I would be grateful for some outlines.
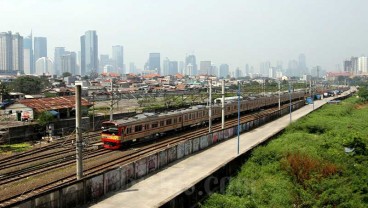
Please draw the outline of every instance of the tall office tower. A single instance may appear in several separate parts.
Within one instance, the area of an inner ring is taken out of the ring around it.
[[[358,72],[362,74],[367,74],[368,72],[368,58],[365,56],[361,56],[363,57],[359,57],[358,60]]]
[[[183,74],[184,74],[184,62],[183,61],[179,61],[178,69],[178,73]]]
[[[115,45],[117,46],[112,46],[112,58],[114,66],[116,72],[120,74],[125,74],[126,72],[124,70],[124,57],[123,46],[119,45]]]
[[[43,75],[45,74],[49,75],[53,74],[53,61],[48,57],[42,57],[37,60],[35,64],[35,74],[39,75]]]
[[[190,76],[194,75],[193,72],[193,66],[190,62],[188,65],[186,65],[184,73],[185,75],[189,75]]]
[[[176,75],[178,72],[178,62],[176,61],[170,61],[169,64],[169,75]]]
[[[76,56],[77,56],[75,52],[71,52],[67,51],[61,57],[60,62],[61,60],[61,74],[68,72],[72,74],[72,75],[76,75],[77,74],[76,65]]]
[[[350,60],[345,60],[343,63],[344,70],[345,72],[349,72],[353,73],[352,68],[352,61]]]
[[[244,75],[246,76],[249,76],[251,74],[249,65],[247,64],[246,63],[245,68],[244,73],[245,71]]]
[[[23,48],[24,48],[23,52],[24,56],[24,73],[27,74],[33,74],[35,73],[34,69],[34,65],[33,48],[33,43],[32,32],[28,37],[24,37],[23,42]]]
[[[275,67],[270,67],[269,69],[269,73],[268,77],[272,78],[276,78],[276,76],[277,68]]]
[[[91,31],[86,31],[84,35],[80,37],[81,43],[81,74],[82,76],[86,75],[90,75],[92,73],[99,73],[98,56],[98,37],[95,30],[89,30]]]
[[[235,78],[240,78],[242,75],[241,71],[239,67],[237,67],[235,71]]]
[[[200,69],[198,74],[207,75],[211,75],[211,61],[200,61]]]
[[[358,72],[358,57],[351,57],[351,65],[353,74],[357,74]]]
[[[229,65],[227,64],[221,64],[220,67],[219,77],[226,78],[229,74]]]
[[[196,75],[198,74],[198,70],[197,66],[196,59],[195,55],[190,55],[186,57],[185,62],[185,67],[187,68],[188,65],[191,64],[190,69],[191,70],[186,70],[188,74],[189,71],[191,73],[186,75]]]
[[[130,62],[129,67],[129,73],[131,73],[136,74],[137,72],[135,64],[132,62]]]
[[[261,76],[266,77],[269,75],[269,68],[271,67],[271,63],[268,61],[264,62],[263,61],[260,65],[260,72]]]
[[[0,73],[9,73],[12,71],[13,63],[12,65],[13,59],[12,57],[13,55],[12,49],[13,51],[12,42],[12,33],[9,31],[8,33],[4,32],[0,33]]]
[[[61,59],[62,61],[62,56],[64,56],[66,52],[65,51],[65,47],[55,47],[54,56],[54,68],[53,73],[57,75],[61,75],[62,73],[62,66]]]
[[[14,72],[23,72],[24,68],[23,62],[24,64],[23,47],[23,38],[19,33],[15,33],[17,34],[12,35],[12,47],[13,57],[12,55],[13,61],[13,66],[12,68]]]
[[[36,62],[39,58],[43,57],[47,57],[47,38],[45,37],[34,37],[34,59]]]
[[[108,54],[101,54],[100,57],[99,64],[99,68],[102,69],[107,65],[111,65],[111,63],[110,58]]]
[[[289,76],[299,76],[298,67],[298,61],[294,60],[290,60],[288,64],[288,67],[286,75]]]
[[[165,75],[163,76],[169,75],[170,60],[169,60],[167,56],[163,61],[163,65],[162,74],[160,75]]]
[[[148,66],[148,70],[153,70],[157,71],[158,75],[159,74],[163,73],[161,72],[160,61],[160,53],[150,53],[149,55]]]
[[[307,57],[303,54],[300,54],[299,57],[298,67],[299,71],[299,77],[300,77],[305,74],[307,74],[306,58]]]

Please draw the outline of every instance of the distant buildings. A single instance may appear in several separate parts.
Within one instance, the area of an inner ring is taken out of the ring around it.
[[[117,73],[121,74],[125,74],[126,73],[124,67],[124,53],[123,46],[119,45],[115,45],[117,46],[112,46],[112,60],[114,64],[114,67]]]
[[[65,54],[65,47],[55,47],[54,56],[54,74],[59,75],[63,74],[62,73],[62,56],[66,55]]]
[[[200,69],[198,74],[205,75],[212,75],[211,72],[211,65],[212,67],[211,61],[200,61]]]
[[[94,73],[99,72],[98,67],[99,69],[98,58],[98,38],[96,32],[97,31],[91,30],[90,31],[86,31],[84,35],[80,37],[81,47],[81,74],[82,76],[87,75]]]
[[[150,53],[149,55],[148,66],[148,70],[152,71],[156,71],[159,74],[163,73],[161,72],[160,59],[160,53]]]
[[[46,74],[51,75],[53,74],[53,60],[48,57],[44,57],[40,58],[36,61],[35,66],[36,74],[38,75],[42,75]]]
[[[47,57],[47,38],[45,37],[34,37],[34,60],[37,61],[38,59],[43,57]]]
[[[362,56],[360,57],[351,57],[350,60],[345,60],[343,63],[343,67],[345,72],[349,72],[354,75],[363,74],[368,74],[368,64],[367,66],[368,59],[366,56]]]
[[[18,34],[20,33],[13,34],[10,32],[2,32],[4,33],[0,33],[0,73],[11,73],[22,72],[24,67],[23,62],[24,64],[23,49],[23,37]]]
[[[178,72],[178,62],[176,61],[170,61],[169,64],[169,75],[176,75]]]
[[[221,77],[226,78],[229,74],[230,76],[229,69],[229,65],[227,64],[221,64],[219,70],[219,77]]]
[[[64,52],[64,55],[62,55],[60,60],[61,62],[61,75],[66,72],[68,72],[72,74],[72,75],[76,75],[78,73],[76,69],[77,68],[76,59],[77,61],[77,56],[75,52],[71,52],[68,51]]]
[[[185,64],[184,69],[185,67],[184,71],[186,71],[182,74],[191,75],[197,75],[198,71],[197,66],[196,59],[195,55],[188,55],[185,60]]]
[[[23,48],[24,64],[24,68],[23,70],[25,74],[34,74],[35,72],[34,67],[35,63],[34,62],[33,45],[33,41],[32,34],[31,34],[28,36],[23,38]]]
[[[368,64],[367,66],[368,58],[365,56],[361,56],[363,57],[359,57],[358,60],[358,69],[359,73],[366,74],[368,73]]]

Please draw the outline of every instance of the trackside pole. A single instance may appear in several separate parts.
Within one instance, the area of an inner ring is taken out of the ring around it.
[[[224,129],[225,117],[225,100],[224,102],[225,96],[225,81],[223,78],[222,83],[222,130]]]
[[[80,85],[76,85],[76,92],[75,96],[76,102],[76,166],[77,176],[77,180],[81,179],[83,176],[83,169],[82,150],[82,144],[81,127],[80,129],[81,123],[81,87]]]

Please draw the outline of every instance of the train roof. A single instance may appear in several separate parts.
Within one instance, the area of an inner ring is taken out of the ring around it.
[[[147,120],[154,120],[164,118],[168,116],[171,116],[180,115],[188,112],[206,108],[206,106],[200,105],[196,105],[198,106],[193,106],[187,109],[181,109],[163,112],[161,113],[145,113],[139,114],[133,117],[125,118],[112,121],[111,122],[119,124],[132,124],[138,122],[143,122]]]

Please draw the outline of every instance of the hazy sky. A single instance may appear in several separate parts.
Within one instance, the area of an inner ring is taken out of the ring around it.
[[[186,54],[193,53],[197,56],[197,63],[201,60],[210,60],[215,64],[228,63],[232,69],[239,66],[243,69],[246,62],[258,69],[261,61],[270,61],[274,66],[278,60],[282,61],[285,69],[290,59],[297,59],[300,52],[306,55],[308,68],[318,65],[329,71],[336,70],[336,64],[342,65],[342,61],[351,56],[368,55],[368,0],[98,0],[0,0],[0,32],[10,31],[19,33],[24,36],[28,35],[32,28],[34,36],[44,36],[48,38],[48,55],[53,57],[54,47],[66,47],[67,50],[80,51],[80,37],[86,30],[96,30],[99,41],[99,54],[111,54],[111,45],[124,45],[125,63],[128,67],[129,62],[135,62],[138,67],[142,68],[150,52],[160,52],[162,61],[165,56],[172,60],[184,60]]]

